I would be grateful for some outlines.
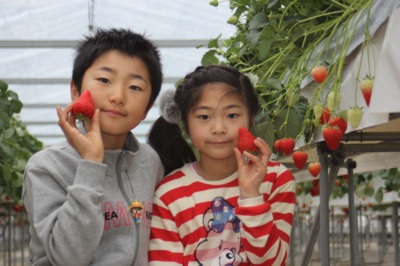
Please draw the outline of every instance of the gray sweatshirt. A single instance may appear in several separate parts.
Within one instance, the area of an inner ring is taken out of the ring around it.
[[[76,266],[93,265],[132,265],[141,266],[148,265],[147,254],[152,212],[153,193],[157,184],[162,178],[164,169],[158,156],[153,149],[146,144],[140,144],[133,135],[129,135],[125,150],[106,150],[103,164],[82,160],[73,148],[66,142],[59,143],[35,154],[31,157],[26,168],[22,196],[30,220],[30,235],[31,265],[72,265]],[[135,223],[129,209],[131,203],[135,198],[144,206],[141,223]]]

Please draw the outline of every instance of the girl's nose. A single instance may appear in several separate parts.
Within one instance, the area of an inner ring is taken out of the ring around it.
[[[224,124],[220,121],[216,121],[214,124],[213,128],[212,129],[212,134],[225,134],[226,132],[226,128]]]

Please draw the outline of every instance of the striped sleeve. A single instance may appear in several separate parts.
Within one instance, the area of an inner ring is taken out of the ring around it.
[[[153,205],[153,212],[149,248],[149,266],[163,265],[168,266],[175,266],[182,265],[183,257],[183,248],[176,223],[172,214],[165,203],[161,200],[160,194],[155,193]],[[164,181],[160,181],[159,187],[163,185]],[[178,171],[176,178],[180,178],[180,174]]]
[[[241,237],[244,251],[248,261],[252,265],[285,265],[286,258],[288,257],[290,236],[295,202],[295,181],[291,172],[285,167],[279,163],[275,162],[270,162],[268,166],[268,172],[264,181],[260,189],[263,195],[261,199],[253,199],[239,200],[239,205],[234,212],[240,219],[242,223]],[[255,200],[259,201],[259,204],[254,204]],[[254,202],[247,202],[249,200]]]

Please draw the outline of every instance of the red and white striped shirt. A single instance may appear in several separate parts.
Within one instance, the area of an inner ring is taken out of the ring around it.
[[[237,172],[224,179],[216,181],[207,181],[197,175],[190,163],[170,174],[160,182],[155,193],[151,231],[149,258],[149,266],[207,265],[284,265],[288,254],[289,244],[295,201],[295,183],[293,175],[286,167],[279,163],[270,161],[268,165],[268,171],[260,187],[261,197],[246,199],[240,199]]]

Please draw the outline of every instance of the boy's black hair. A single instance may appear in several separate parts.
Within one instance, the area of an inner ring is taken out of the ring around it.
[[[230,87],[229,93],[236,93],[240,95],[248,110],[250,123],[249,128],[251,125],[251,121],[256,115],[259,109],[259,102],[253,86],[249,78],[239,71],[231,67],[222,65],[198,66],[194,71],[186,75],[182,82],[178,86],[176,90],[174,100],[180,110],[184,129],[187,131],[187,121],[188,115],[192,108],[195,107],[200,99],[204,85],[212,83],[224,83]],[[168,123],[161,115],[151,128],[148,137],[148,142],[159,155],[164,164],[166,174],[178,168],[182,167],[185,163],[194,162],[196,158],[192,149],[181,133],[179,125]]]
[[[152,90],[150,100],[147,108],[149,109],[152,105],[160,92],[163,77],[162,70],[162,66],[159,52],[156,46],[148,39],[143,35],[134,32],[128,29],[98,29],[94,35],[95,36],[88,36],[81,42],[76,51],[76,55],[73,66],[72,79],[79,92],[81,91],[82,81],[85,73],[95,60],[105,53],[111,50],[115,50],[129,56],[139,58],[146,64],[150,78]]]

